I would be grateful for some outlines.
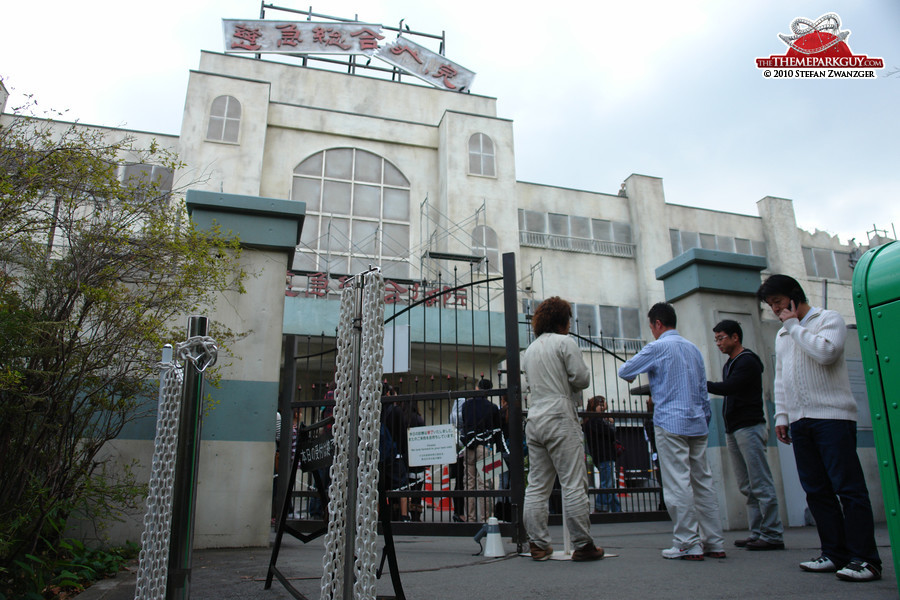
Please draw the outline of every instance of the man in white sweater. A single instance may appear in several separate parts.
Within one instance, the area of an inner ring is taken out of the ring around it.
[[[880,579],[882,565],[875,542],[873,514],[866,484],[856,450],[856,402],[851,393],[844,352],[847,328],[839,313],[810,306],[802,288],[796,280],[786,275],[777,274],[769,277],[757,291],[758,298],[767,303],[783,324],[776,337],[775,401],[776,435],[780,442],[793,445],[799,477],[820,538],[821,554],[818,558],[801,563],[799,568],[812,572],[836,572],[838,578],[848,581],[869,581]]]

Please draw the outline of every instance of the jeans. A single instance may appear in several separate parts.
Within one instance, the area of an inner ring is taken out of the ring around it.
[[[881,566],[881,562],[875,542],[873,513],[863,472],[856,451],[856,421],[804,418],[792,423],[790,428],[796,463],[801,484],[807,495],[807,504],[815,521],[821,544],[822,553],[840,567],[853,560],[860,560]]]
[[[616,488],[615,469],[615,461],[602,461],[595,465],[599,471],[601,488]],[[610,493],[598,493],[595,498],[595,510],[607,510],[610,512],[621,512],[621,508],[619,500],[616,494]]]
[[[767,460],[766,447],[768,432],[765,422],[726,433],[726,440],[740,491],[746,498],[748,522],[751,538],[759,538],[770,543],[783,543],[783,526],[780,519],[778,503],[774,483]]]
[[[707,459],[707,436],[687,436],[670,433],[656,425],[655,436],[667,509],[674,524],[673,546],[686,550],[703,543],[703,550],[716,552],[724,550],[724,542],[719,514],[717,494]]]
[[[584,453],[582,429],[573,414],[550,414],[529,418],[526,428],[529,462],[528,485],[525,492],[524,507],[524,523],[528,539],[543,548],[549,547],[551,540],[548,526],[549,500],[556,477],[559,477],[567,527],[573,544],[577,548],[593,541],[590,532],[590,503],[588,495],[588,481]]]

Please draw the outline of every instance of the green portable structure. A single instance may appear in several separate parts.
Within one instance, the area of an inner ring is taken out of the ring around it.
[[[900,448],[900,240],[871,249],[862,256],[854,269],[852,291],[869,402],[887,523],[890,537],[895,571],[900,586],[900,488],[897,453]]]

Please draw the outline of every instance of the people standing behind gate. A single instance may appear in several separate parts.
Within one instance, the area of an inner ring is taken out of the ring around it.
[[[783,325],[776,335],[775,347],[776,357],[775,387],[776,433],[779,442],[792,445],[799,478],[807,498],[807,504],[815,521],[821,544],[821,556],[799,564],[801,569],[812,572],[835,572],[838,578],[849,581],[873,581],[881,578],[882,563],[875,542],[873,513],[863,472],[857,453],[857,404],[851,392],[844,351],[847,328],[839,313],[811,306],[800,284],[788,275],[776,274],[766,279],[757,292],[757,297],[768,304]]]
[[[457,462],[449,465],[449,475],[454,483],[454,491],[462,491],[465,487],[465,466],[460,445],[460,453],[457,458]],[[457,398],[451,406],[449,417],[449,423],[457,428],[457,439],[461,439],[463,422],[462,419],[462,406],[469,399],[463,396]],[[464,498],[454,497],[451,499],[453,506],[453,520],[459,522],[465,521],[466,504]]]
[[[484,467],[494,455],[499,462],[499,454],[503,447],[501,414],[498,407],[485,397],[477,396],[468,399],[462,406],[462,424],[460,442],[463,447],[462,451],[466,473],[466,491],[476,491],[493,489],[493,475],[485,472]],[[493,499],[489,497],[470,497],[466,498],[466,522],[486,521],[493,513]],[[492,381],[482,378],[477,385],[478,390],[488,390],[492,388]]]
[[[605,413],[607,409],[606,399],[602,396],[595,396],[589,399],[587,406],[588,415],[584,419],[583,427],[588,448],[595,467],[599,471],[600,487],[605,489],[616,488],[615,476],[617,452],[614,420],[606,416],[591,416],[596,413]],[[594,507],[596,512],[621,512],[621,506],[616,494],[605,492],[596,494]]]
[[[784,549],[783,530],[773,478],[767,460],[768,431],[763,407],[762,384],[763,363],[757,355],[742,345],[743,333],[740,324],[733,320],[722,320],[713,327],[716,345],[721,352],[729,357],[722,369],[722,382],[707,381],[707,392],[724,397],[723,408],[726,442],[740,491],[746,497],[749,537],[736,540],[734,545],[756,551]]]
[[[711,415],[706,386],[705,368],[700,350],[676,331],[677,316],[671,304],[661,302],[654,305],[648,313],[650,332],[656,340],[646,345],[619,368],[618,375],[630,383],[640,373],[648,373],[651,394],[654,404],[654,432],[668,512],[674,524],[673,546],[661,552],[666,559],[703,560],[705,556],[725,559],[724,542],[719,514],[717,495],[707,457],[708,425]]]
[[[582,433],[577,413],[581,401],[580,392],[590,384],[590,372],[577,345],[569,335],[572,312],[570,304],[557,296],[543,301],[534,312],[531,323],[536,338],[525,351],[521,367],[526,373],[530,388],[529,412],[526,433],[530,468],[524,502],[524,521],[532,558],[540,562],[549,559],[553,552],[548,524],[548,502],[555,479],[559,477],[565,509],[565,523],[575,549],[572,555],[573,562],[603,559],[604,551],[595,545],[590,533],[590,503]]]
[[[382,407],[379,452],[379,466],[381,470],[381,474],[385,479],[384,489],[390,491],[407,490],[409,486],[407,459],[407,431],[409,427],[409,423],[403,409],[396,402],[386,401]],[[401,521],[409,521],[408,506],[408,498],[402,496],[397,503],[391,502],[392,507],[399,504],[399,517]],[[384,383],[384,397],[398,396],[396,389]]]
[[[425,476],[426,466],[421,466],[413,467],[409,466],[409,452],[407,447],[407,451],[405,454],[406,463],[408,468],[409,488],[412,491],[421,491],[425,482]],[[417,401],[410,401],[403,404],[403,410],[406,417],[409,428],[421,427],[425,425],[425,421],[418,409]],[[411,520],[416,522],[421,521],[421,515],[423,511],[422,498],[408,498],[408,511],[410,514]],[[395,391],[400,391],[395,388]]]

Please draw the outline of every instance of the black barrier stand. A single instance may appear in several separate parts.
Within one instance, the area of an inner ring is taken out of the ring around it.
[[[306,533],[295,527],[287,519],[290,512],[290,499],[298,471],[312,474],[325,514],[327,515],[328,498],[319,470],[330,468],[333,457],[334,445],[330,434],[312,437],[317,432],[323,430],[334,422],[333,416],[319,422],[299,430],[297,447],[280,505],[281,509],[277,522],[277,528],[264,589],[270,589],[273,578],[277,579],[292,596],[298,600],[311,600],[295,588],[277,566],[277,562],[284,534],[288,534],[305,544],[327,533],[327,524],[310,533]],[[391,527],[389,505],[384,490],[384,479],[379,471],[379,513],[384,541],[384,548],[380,566],[375,575],[380,580],[385,559],[388,563],[395,595],[390,597],[379,596],[379,600],[405,600],[398,565]]]
[[[202,372],[190,361],[185,361],[184,380],[179,421],[173,489],[170,547],[166,592],[166,600],[188,600],[190,596],[190,586],[196,502],[197,478],[199,463],[203,386]],[[190,316],[188,323],[188,339],[206,336],[208,329],[208,317]]]
[[[307,534],[290,524],[287,518],[291,508],[290,500],[296,479],[298,469],[305,473],[312,473],[319,496],[326,515],[328,501],[324,483],[319,473],[320,469],[326,469],[330,467],[333,451],[333,441],[330,435],[311,438],[314,433],[334,423],[334,417],[329,418],[307,427],[303,427],[298,431],[297,448],[292,461],[289,476],[284,483],[284,487],[279,486],[283,491],[280,498],[280,510],[277,522],[276,534],[264,588],[269,590],[274,576],[296,600],[310,600],[299,591],[276,566],[284,534],[287,533],[302,542],[307,543],[327,533],[327,524]],[[290,449],[290,442],[285,447]]]

